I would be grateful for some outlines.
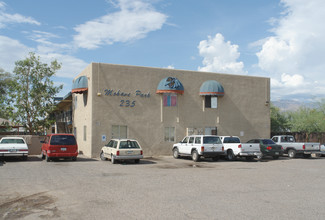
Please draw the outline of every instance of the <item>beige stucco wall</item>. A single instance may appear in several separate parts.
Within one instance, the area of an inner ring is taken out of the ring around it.
[[[73,133],[76,135],[79,151],[85,155],[90,156],[92,155],[92,119],[92,107],[93,100],[92,100],[93,90],[92,67],[92,65],[88,65],[85,70],[84,70],[77,76],[74,78],[76,79],[81,76],[87,76],[88,80],[88,91],[82,94],[72,94],[72,106],[73,112],[72,116],[73,126]],[[84,137],[84,126],[86,129],[86,137]]]
[[[145,155],[170,155],[173,142],[164,142],[164,127],[176,127],[176,141],[181,140],[186,134],[186,128],[218,127],[218,135],[237,135],[244,141],[259,137],[268,138],[270,134],[270,109],[266,102],[270,100],[270,78],[232,75],[168,69],[142,67],[96,63],[92,63],[80,74],[76,78],[82,75],[87,75],[89,88],[88,93],[78,96],[77,108],[74,112],[74,125],[77,129],[77,139],[80,150],[87,156],[98,157],[101,147],[106,143],[101,140],[104,134],[107,138],[107,142],[111,137],[112,125],[128,125],[128,138],[134,138],[138,140],[143,148]],[[177,107],[161,107],[162,94],[156,94],[157,86],[162,79],[170,76],[178,78],[184,86],[184,95],[178,95]],[[203,109],[203,97],[199,96],[200,87],[206,80],[216,80],[224,87],[225,95],[218,98],[218,109]],[[115,96],[105,95],[105,89],[130,93],[130,97]],[[135,107],[120,107],[121,100],[135,101]],[[151,93],[149,98],[136,96],[137,89],[146,94]],[[83,140],[83,125],[87,125],[87,141]],[[80,104],[83,96],[87,96],[87,105]]]

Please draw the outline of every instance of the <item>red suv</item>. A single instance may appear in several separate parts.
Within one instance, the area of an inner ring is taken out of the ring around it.
[[[54,158],[70,158],[74,161],[76,161],[78,154],[78,146],[76,142],[76,140],[73,134],[50,134],[46,136],[44,141],[41,141],[42,145],[41,150],[41,156],[42,160],[46,158],[47,163],[48,162]]]

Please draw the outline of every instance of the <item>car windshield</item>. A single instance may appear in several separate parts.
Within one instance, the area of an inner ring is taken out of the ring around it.
[[[6,144],[10,143],[11,144],[25,144],[24,140],[22,139],[3,139],[1,142],[1,144]]]
[[[264,142],[262,143],[266,145],[269,144],[275,144],[275,142],[269,139],[265,139],[261,142]]]
[[[219,137],[214,137],[210,136],[212,137],[203,137],[203,143],[206,144],[221,144],[221,141]]]
[[[236,137],[228,137],[224,138],[224,143],[240,143],[240,139]]]
[[[140,148],[137,142],[135,141],[121,141],[120,143],[120,147],[118,148],[123,149],[138,148]]]
[[[76,141],[74,136],[70,135],[56,135],[52,136],[50,144],[53,145],[76,145]]]

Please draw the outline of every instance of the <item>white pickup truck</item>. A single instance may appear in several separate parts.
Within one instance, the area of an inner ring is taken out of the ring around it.
[[[191,156],[193,161],[197,162],[200,158],[201,156],[207,158],[212,158],[212,160],[216,161],[218,160],[220,155],[224,155],[224,149],[219,137],[218,136],[208,135],[192,135],[190,136],[186,136],[182,141],[178,143],[173,145],[173,157],[176,159],[180,157],[181,156]]]
[[[314,153],[317,154],[321,154],[320,149],[320,143],[305,143],[295,142],[295,140],[293,136],[289,135],[279,135],[277,136],[273,136],[272,139],[276,144],[282,145],[285,154],[289,154],[287,155],[291,158],[297,157],[295,156],[299,154],[304,156],[302,157],[308,158],[312,156],[310,155]]]
[[[17,156],[22,157],[23,160],[27,160],[28,156],[28,146],[25,141],[22,137],[4,137],[0,139],[0,156],[4,157],[11,156]]]
[[[220,138],[223,144],[226,155],[227,160],[233,160],[237,157],[245,157],[247,161],[248,160],[253,160],[255,157],[259,159],[263,156],[260,150],[260,144],[258,143],[241,143],[240,138],[236,136],[220,136]]]

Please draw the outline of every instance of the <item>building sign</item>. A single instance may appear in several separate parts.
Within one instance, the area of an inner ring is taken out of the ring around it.
[[[103,91],[105,92],[105,96],[111,96],[120,97],[124,98],[120,100],[120,107],[132,107],[136,106],[136,102],[137,101],[133,100],[128,99],[134,97],[146,98],[150,98],[150,92],[146,93],[144,93],[140,90],[136,90],[135,92],[125,92],[120,90],[106,89]]]

